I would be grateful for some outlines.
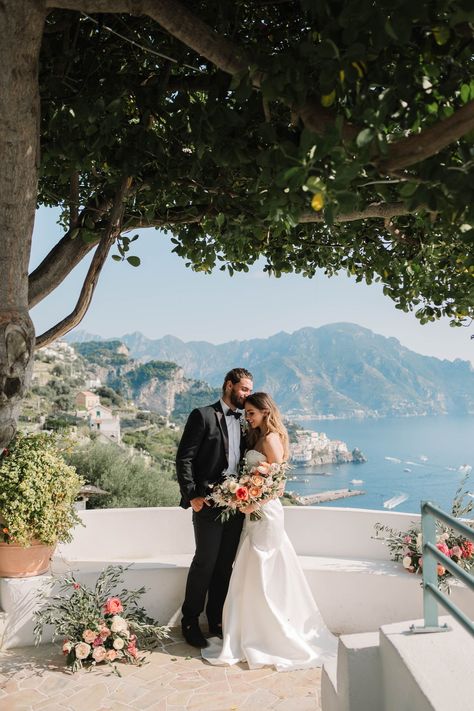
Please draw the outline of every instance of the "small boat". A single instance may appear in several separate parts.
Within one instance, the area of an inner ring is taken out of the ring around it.
[[[467,464],[465,464],[458,467],[458,471],[462,473],[468,473],[472,470],[472,466]]]
[[[363,480],[359,479],[353,479],[348,483],[352,484],[357,485],[364,483]]]
[[[387,456],[385,456],[385,460],[390,461],[396,463],[401,463],[401,459],[393,457]]]
[[[428,457],[424,455],[420,455],[419,458],[420,460],[424,462],[428,461]]]
[[[409,498],[407,494],[401,494],[396,496],[395,496],[387,500],[383,503],[384,508],[391,509],[392,509],[399,505],[405,501]]]
[[[406,472],[410,472],[413,471],[409,468],[404,468],[403,471]]]

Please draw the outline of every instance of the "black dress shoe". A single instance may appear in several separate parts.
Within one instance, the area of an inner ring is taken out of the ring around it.
[[[219,637],[221,640],[223,637],[222,624],[209,624],[209,631],[210,635],[214,637]]]
[[[206,639],[202,633],[198,623],[196,621],[188,622],[183,621],[181,625],[182,631],[183,636],[187,643],[192,646],[198,648],[202,648],[207,647],[208,644]]]

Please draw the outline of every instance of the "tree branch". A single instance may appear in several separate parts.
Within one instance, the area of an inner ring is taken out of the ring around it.
[[[123,212],[123,201],[131,186],[132,179],[125,176],[115,196],[108,226],[98,245],[87,274],[77,303],[71,314],[37,338],[35,346],[38,349],[47,345],[71,330],[81,322],[90,304],[103,266],[113,243],[120,232]]]
[[[400,140],[393,144],[388,153],[388,157],[378,161],[378,166],[381,172],[392,174],[396,171],[408,167],[436,154],[474,129],[474,101],[470,101],[461,108],[457,110],[449,117],[423,130],[419,133]]]
[[[79,196],[79,173],[75,170],[71,177],[70,186],[70,193],[69,216],[69,226],[71,230],[77,227],[79,214],[78,212]]]
[[[29,276],[28,306],[30,310],[52,292],[96,245],[100,238],[98,234],[96,242],[86,242],[79,236],[73,239],[73,232],[71,228],[52,249],[35,270]],[[112,203],[111,199],[103,197],[97,207],[90,205],[83,210],[78,220],[80,226],[87,218],[96,223],[110,207]]]
[[[416,211],[410,211],[402,201],[397,203],[372,203],[362,210],[339,214],[334,217],[335,222],[349,222],[363,219],[374,218],[388,219],[392,217],[410,214]],[[299,223],[316,223],[325,222],[325,217],[320,213],[313,212],[300,214]]]

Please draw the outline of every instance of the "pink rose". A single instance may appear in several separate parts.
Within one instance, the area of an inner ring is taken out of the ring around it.
[[[107,661],[112,662],[117,658],[117,653],[114,648],[109,650],[107,650],[106,655],[106,657],[105,657]]]
[[[437,565],[437,572],[438,576],[441,576],[445,574],[446,570],[439,562]]]
[[[138,656],[138,651],[136,646],[134,642],[132,643],[130,643],[127,647],[127,651],[130,655],[131,656],[135,658]]]
[[[104,626],[100,629],[99,633],[100,637],[104,640],[108,638],[110,636],[111,632],[109,628],[105,626]]]
[[[93,659],[98,663],[103,662],[106,657],[106,650],[104,646],[98,646],[93,650],[92,655]]]
[[[247,501],[249,497],[249,493],[247,488],[245,487],[239,487],[236,492],[236,497],[241,501]]]
[[[106,602],[104,606],[104,610],[106,614],[110,614],[114,615],[119,613],[123,611],[123,607],[121,602],[118,597],[110,597]]]
[[[96,636],[93,641],[93,643],[92,641],[93,647],[98,647],[102,645],[103,641],[103,640],[101,636]]]
[[[63,644],[63,649],[62,647],[63,653],[65,655],[69,654],[73,647],[74,646],[73,643],[68,640],[65,640]]]
[[[450,552],[451,557],[456,556],[454,557],[461,558],[462,556],[462,551],[460,547],[458,546],[453,546],[453,547]]]
[[[411,541],[411,537],[407,535],[403,537],[403,542],[407,544],[409,544]]]
[[[474,544],[470,541],[465,541],[462,546],[462,554],[463,558],[470,558],[473,556],[474,550]]]
[[[83,636],[83,639],[86,643],[91,644],[93,643],[96,637],[96,632],[93,631],[89,629],[86,629],[83,633],[82,638]]]
[[[437,543],[436,546],[441,552],[447,556],[449,556],[450,551],[449,550],[448,546],[444,543]]]

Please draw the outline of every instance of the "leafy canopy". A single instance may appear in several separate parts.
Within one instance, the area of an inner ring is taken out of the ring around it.
[[[319,268],[330,276],[343,269],[360,280],[382,282],[384,291],[403,311],[414,309],[422,323],[447,315],[457,325],[474,315],[474,230],[473,131],[445,143],[452,126],[448,121],[438,134],[423,134],[474,103],[472,16],[470,0],[327,0],[252,2],[224,0],[186,4],[198,19],[217,32],[216,38],[235,48],[239,71],[226,71],[186,45],[149,18],[115,14],[87,16],[78,12],[54,11],[48,18],[41,59],[42,137],[40,204],[62,206],[62,220],[70,238],[95,244],[103,232],[112,199],[125,175],[131,177],[115,258],[139,265],[133,253],[133,230],[147,226],[163,227],[173,233],[174,249],[195,270],[209,272],[215,268],[244,272],[262,254],[272,275],[293,271],[312,277]],[[408,136],[419,138],[419,143],[405,144]]]

